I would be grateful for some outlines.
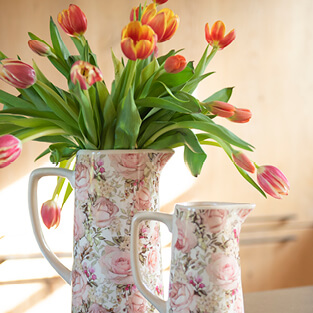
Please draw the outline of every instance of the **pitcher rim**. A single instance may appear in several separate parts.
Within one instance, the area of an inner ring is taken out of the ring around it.
[[[177,203],[175,204],[175,208],[185,209],[185,210],[206,209],[226,210],[243,209],[254,209],[256,205],[257,204],[251,203],[245,203],[229,202],[209,201],[195,201],[193,202],[187,202]]]
[[[169,149],[124,149],[104,149],[98,150],[80,149],[77,153],[77,155],[86,154],[106,153],[109,154],[129,154],[144,153],[142,152],[149,153],[172,153],[176,152],[174,150],[169,148]]]

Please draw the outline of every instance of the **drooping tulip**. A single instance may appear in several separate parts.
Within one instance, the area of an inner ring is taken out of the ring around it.
[[[43,222],[48,229],[55,226],[55,228],[57,228],[60,222],[61,213],[61,209],[54,200],[48,200],[42,204],[41,211],[41,215]]]
[[[257,180],[260,186],[266,193],[275,198],[280,199],[282,198],[282,195],[288,195],[290,188],[289,182],[285,176],[279,169],[275,167],[270,165],[265,165],[267,166],[261,166],[257,167]]]
[[[239,151],[236,151],[232,153],[232,157],[235,164],[241,168],[249,172],[253,173],[255,172],[255,168],[252,162],[251,161],[243,152]]]
[[[158,42],[163,42],[169,40],[175,33],[178,27],[179,23],[179,16],[175,15],[173,11],[167,8],[165,8],[157,12],[155,2],[147,6],[143,13],[141,22],[150,26],[158,36]]]
[[[51,48],[46,44],[38,40],[30,40],[29,39],[28,44],[32,51],[41,56],[47,56],[51,55]]]
[[[247,123],[251,119],[252,115],[251,111],[249,109],[239,108],[235,108],[234,114],[230,117],[228,119],[233,122],[240,123]]]
[[[9,59],[4,59],[0,61],[0,79],[4,81],[12,86],[16,88],[25,89],[33,85],[36,81],[36,77],[35,70],[29,65],[19,60],[13,59],[7,58]]]
[[[155,48],[157,40],[157,37],[153,30],[147,25],[143,25],[138,21],[132,21],[122,30],[121,48],[126,57],[131,60],[141,59],[145,59],[151,55]]]
[[[175,55],[167,58],[164,64],[164,68],[166,72],[176,74],[174,73],[178,73],[185,69],[185,68],[187,64],[185,57],[181,55]]]
[[[211,113],[220,117],[223,117],[228,118],[233,116],[236,108],[232,105],[228,103],[220,101],[214,101],[206,103],[205,102],[205,106]]]
[[[225,37],[225,24],[221,21],[216,21],[213,25],[210,32],[208,22],[205,26],[205,36],[208,43],[212,46],[217,48],[221,50],[225,48],[227,46],[234,40],[236,36],[234,28],[233,30],[231,30]]]
[[[20,140],[14,136],[9,134],[5,134],[7,135],[0,136],[0,168],[3,168],[9,165],[14,161],[17,159],[21,152],[22,148],[22,144]]]
[[[58,14],[58,22],[61,27],[68,35],[73,37],[77,37],[84,34],[86,32],[87,28],[87,19],[85,15],[81,9],[76,5],[74,4],[70,4],[68,9],[63,10],[63,11]]]
[[[70,73],[71,81],[75,84],[78,82],[81,88],[81,89],[86,90],[97,81],[101,81],[103,80],[103,76],[100,70],[95,66],[87,62],[79,60],[75,62],[72,66]]]

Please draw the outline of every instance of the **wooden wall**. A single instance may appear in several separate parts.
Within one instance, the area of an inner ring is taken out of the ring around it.
[[[273,231],[285,226],[275,220],[276,216],[293,216],[286,229],[307,229],[296,248],[290,248],[284,259],[286,275],[294,269],[294,264],[301,264],[303,255],[313,261],[312,227],[313,221],[313,164],[312,160],[313,142],[312,104],[311,95],[313,88],[313,0],[198,0],[191,2],[187,0],[169,0],[168,6],[180,16],[181,24],[174,38],[158,47],[161,55],[171,49],[185,48],[183,53],[188,60],[198,61],[206,45],[204,37],[204,26],[207,21],[210,25],[219,18],[225,22],[227,31],[236,28],[237,38],[231,45],[218,53],[207,70],[217,72],[200,85],[198,93],[200,100],[224,87],[236,86],[230,102],[236,106],[249,108],[254,115],[249,124],[240,125],[220,120],[222,124],[255,146],[256,150],[250,157],[260,165],[271,164],[280,168],[290,180],[291,194],[283,200],[265,199],[239,175],[224,153],[215,148],[208,148],[208,157],[202,174],[195,181],[187,172],[183,177],[184,181],[194,182],[181,194],[175,190],[175,196],[163,206],[163,210],[171,211],[175,202],[193,200],[256,202],[257,207],[251,218],[256,218],[257,229],[249,222],[242,236],[249,239],[253,236],[260,238],[271,237]],[[88,30],[86,35],[94,52],[98,55],[98,61],[108,85],[112,79],[113,70],[110,55],[110,48],[120,57],[120,31],[127,24],[130,10],[138,2],[126,0],[53,1],[31,0],[0,0],[0,50],[12,58],[18,55],[26,62],[30,63],[33,57],[46,75],[60,86],[65,87],[65,82],[53,71],[47,60],[33,54],[27,46],[28,30],[48,41],[50,14],[56,22],[57,13],[72,3],[78,4],[88,17]],[[258,245],[245,245],[242,249],[242,261],[250,272],[243,275],[248,291],[258,290],[313,283],[313,271],[309,271],[306,279],[301,281],[291,276],[290,280],[277,277],[275,283],[264,283],[258,273],[275,271],[282,259],[275,254],[282,250],[275,242]],[[42,164],[33,160],[43,148],[43,144],[28,143],[14,166],[1,170],[0,179],[0,189]],[[166,178],[173,186],[180,185],[182,178],[172,174]],[[263,267],[260,256],[267,252],[268,268]],[[183,159],[176,158],[169,166],[183,163]],[[73,52],[74,47],[65,35],[63,37]],[[11,91],[9,87],[0,82],[0,88]],[[275,221],[268,221],[264,216],[273,216]]]

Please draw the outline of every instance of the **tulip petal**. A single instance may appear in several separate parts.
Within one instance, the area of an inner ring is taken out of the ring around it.
[[[225,26],[223,22],[221,21],[216,21],[213,25],[211,31],[211,35],[213,40],[219,41],[223,39],[225,32]]]
[[[233,41],[234,41],[236,37],[235,31],[234,29],[228,33],[224,38],[219,41],[219,47],[220,49],[224,49],[227,46]]]
[[[130,38],[126,38],[121,41],[121,48],[126,57],[131,60],[136,60],[137,58],[136,50],[134,45],[134,41]]]
[[[160,41],[162,39],[166,29],[166,25],[165,14],[164,12],[156,15],[148,24],[154,31],[156,33],[158,37],[158,41]]]

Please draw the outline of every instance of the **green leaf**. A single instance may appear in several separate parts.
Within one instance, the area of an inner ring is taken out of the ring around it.
[[[0,61],[4,59],[8,58],[5,54],[0,51]]]
[[[64,196],[63,201],[61,207],[63,208],[64,205],[69,197],[73,190],[73,189],[70,183],[68,183],[67,186]]]
[[[136,149],[136,143],[141,123],[141,119],[136,105],[134,99],[133,93],[131,89],[130,89],[127,96],[123,99],[118,107],[117,114],[117,121],[116,125],[115,138],[114,149]]]
[[[202,80],[213,74],[215,72],[210,72],[200,76],[195,76],[194,74],[194,78],[190,79],[182,89],[182,91],[192,94]]]
[[[0,90],[0,103],[1,103],[9,107],[13,108],[13,107],[17,108],[30,109],[35,109],[36,107],[30,102],[22,99],[22,98],[14,96],[2,90]]]
[[[202,168],[207,156],[206,155],[204,151],[202,149],[202,153],[197,153],[193,151],[186,145],[185,144],[184,151],[184,160],[192,175],[196,177],[200,174]]]
[[[115,82],[118,83],[122,75],[124,68],[124,67],[120,60],[116,58],[115,54],[114,54],[113,50],[111,50],[111,54],[114,67],[114,72]]]
[[[167,58],[176,54],[175,50],[172,50],[170,51],[165,55],[158,57],[158,59],[157,59],[159,64],[161,65],[165,62]]]
[[[235,87],[227,87],[229,88],[225,88],[218,91],[209,97],[207,98],[203,101],[202,102],[220,101],[224,102],[228,102],[232,94],[233,88]]]
[[[103,109],[103,117],[104,123],[102,131],[101,139],[102,139],[101,145],[101,149],[112,149],[114,148],[115,128],[117,115],[114,104],[113,103],[111,95],[109,94],[106,101],[105,105]]]

